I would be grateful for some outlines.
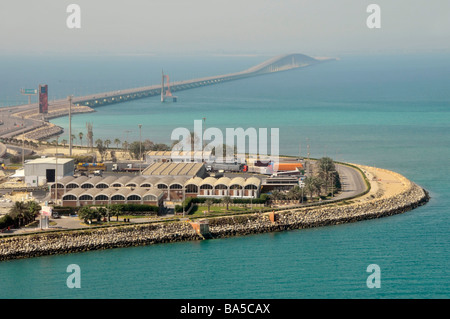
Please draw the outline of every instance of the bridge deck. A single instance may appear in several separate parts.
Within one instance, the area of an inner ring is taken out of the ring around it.
[[[279,72],[304,67],[326,61],[331,59],[317,59],[301,54],[289,54],[274,57],[244,71],[227,74],[174,82],[170,83],[170,88],[172,92],[210,85],[265,74]],[[93,112],[95,107],[105,105],[118,103],[136,99],[160,95],[161,93],[161,85],[150,86],[106,92],[76,97],[72,97],[72,113],[80,113]],[[22,118],[22,127],[13,126],[0,128],[0,136],[7,137],[11,137],[43,126],[43,114],[38,114],[38,103],[30,104],[12,107],[0,108],[0,112],[6,120],[12,123]],[[66,99],[55,100],[49,103],[49,113],[44,116],[47,119],[64,116],[67,116],[69,112],[69,101]]]

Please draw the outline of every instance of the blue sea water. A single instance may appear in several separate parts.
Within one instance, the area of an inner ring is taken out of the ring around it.
[[[205,127],[232,128],[280,128],[280,154],[305,155],[308,143],[312,157],[330,156],[338,160],[375,166],[397,171],[429,191],[432,198],[427,205],[401,215],[351,224],[311,229],[198,242],[179,243],[91,252],[4,262],[0,263],[0,298],[330,298],[448,298],[450,294],[449,253],[450,171],[448,163],[450,155],[450,59],[448,55],[344,56],[339,60],[297,70],[262,76],[195,89],[177,92],[178,103],[162,104],[157,97],[97,108],[96,113],[75,115],[72,122],[73,133],[85,132],[86,122],[93,122],[94,138],[130,140],[139,140],[138,124],[142,124],[142,136],[156,142],[170,143],[171,131],[178,126],[193,129],[193,121],[206,117]],[[159,83],[162,68],[175,80],[239,71],[263,61],[268,57],[76,57],[27,59],[27,66],[18,58],[0,59],[0,105],[26,103],[26,98],[19,96],[17,88],[49,83],[50,99],[147,85]],[[66,267],[75,263],[81,268],[81,289],[68,289]],[[369,289],[366,284],[369,264],[378,264],[381,271],[381,288]],[[68,129],[68,118],[61,118],[51,121]]]

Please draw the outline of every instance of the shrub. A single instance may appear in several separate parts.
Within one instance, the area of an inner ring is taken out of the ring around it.
[[[183,208],[181,205],[175,205],[175,213],[177,213],[182,212]]]
[[[8,214],[1,217],[0,218],[0,229],[7,228],[8,226],[12,226],[14,223],[14,221],[12,217]]]

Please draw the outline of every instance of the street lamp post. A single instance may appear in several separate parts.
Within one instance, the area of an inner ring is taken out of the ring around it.
[[[55,199],[54,206],[56,206],[57,196],[57,183],[58,165],[58,141],[59,137],[57,135],[56,139],[56,143],[55,158],[55,176],[54,183]]]
[[[183,214],[183,219],[185,216],[185,187],[183,184],[183,200],[182,204]]]
[[[204,149],[205,143],[203,141],[204,137],[205,127],[203,127],[202,138],[202,162],[206,162],[204,158]],[[203,119],[203,123],[207,122],[206,121],[206,117],[201,118]]]
[[[70,95],[69,97],[68,95],[69,105],[69,156],[72,156],[72,134],[71,121],[71,117],[72,99],[72,95]]]
[[[141,175],[142,165],[142,145],[141,132],[142,124],[138,124],[139,129],[140,141],[140,150],[139,157],[141,162],[140,165],[139,175]]]
[[[21,153],[22,157],[22,167],[24,168],[24,145],[25,137],[25,133],[23,133],[22,136],[22,155]]]

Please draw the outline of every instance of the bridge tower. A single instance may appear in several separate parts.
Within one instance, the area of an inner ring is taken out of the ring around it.
[[[170,82],[169,75],[165,75],[163,71],[162,72],[161,94],[161,102],[166,102],[167,98],[169,102],[171,99],[174,103],[175,102],[177,101],[177,97],[172,95],[170,88]],[[167,80],[167,91],[165,91],[165,83]]]
[[[164,102],[164,73],[162,69],[162,71],[161,90],[161,102]]]

